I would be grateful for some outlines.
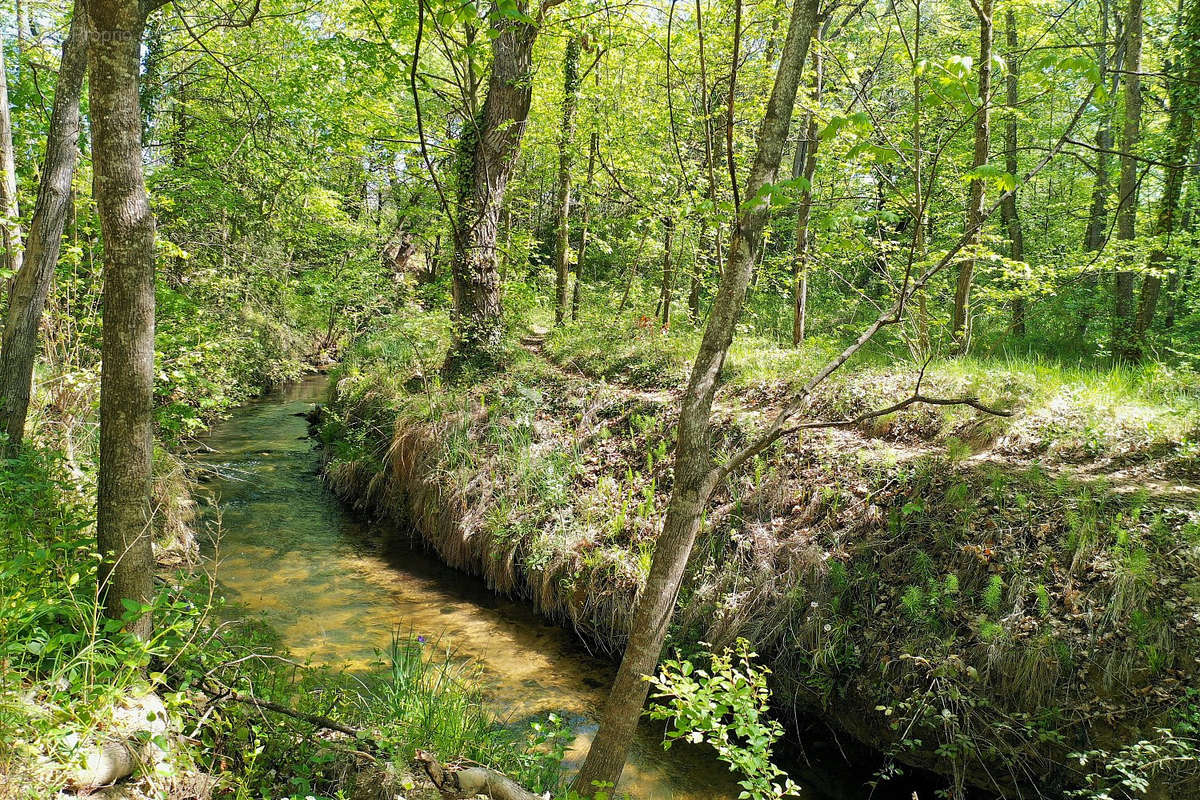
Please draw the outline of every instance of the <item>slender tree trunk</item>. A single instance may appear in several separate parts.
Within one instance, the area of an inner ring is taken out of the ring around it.
[[[1191,281],[1197,258],[1191,254],[1182,268],[1172,273],[1168,288],[1168,305],[1163,326],[1170,330],[1174,325],[1177,316],[1182,313],[1187,292],[1191,285]],[[1200,143],[1197,144],[1191,156],[1190,177],[1189,186],[1180,227],[1182,231],[1191,232],[1193,228],[1197,203],[1200,202]]]
[[[1097,150],[1095,179],[1087,226],[1085,232],[1085,251],[1096,252],[1102,248],[1107,234],[1107,202],[1111,184],[1110,163],[1114,140],[1112,125],[1112,110],[1105,105],[1095,137]],[[1101,29],[1097,55],[1097,63],[1101,82],[1106,80],[1109,69],[1109,51],[1108,47],[1110,0],[1100,0]],[[1114,78],[1113,94],[1119,81],[1119,72]]]
[[[713,397],[742,307],[769,210],[765,202],[747,200],[738,214],[726,263],[680,409],[672,491],[662,532],[657,540],[645,586],[640,595],[624,656],[602,714],[600,726],[574,787],[577,791],[590,796],[597,784],[615,784],[620,777],[648,689],[644,676],[654,673],[705,506],[714,487],[716,473],[710,452],[710,420]],[[798,0],[794,3],[779,67],[758,135],[758,147],[747,183],[745,198],[755,198],[762,186],[775,182],[809,45],[816,24],[818,0]]]
[[[31,395],[32,379],[40,322],[57,263],[66,219],[71,202],[71,183],[77,160],[80,125],[80,96],[87,63],[87,21],[84,0],[76,0],[71,26],[63,48],[40,185],[22,265],[13,282],[0,351],[0,429],[7,433],[10,445],[19,445],[22,439]]]
[[[0,236],[3,240],[3,251],[0,255],[0,271],[14,274],[20,270],[23,259],[21,226],[20,226],[14,151],[7,83],[7,71],[3,54],[3,42],[0,38],[0,173],[0,214],[3,218],[0,222]]]
[[[670,325],[670,314],[673,291],[673,260],[673,236],[676,222],[670,217],[663,217],[664,233],[664,250],[662,266],[662,276],[658,306],[655,313],[661,313],[663,329],[668,329]]]
[[[97,535],[101,553],[100,584],[108,616],[120,619],[126,612],[125,601],[147,605],[152,597],[153,552],[150,489],[152,466],[155,289],[154,270],[154,225],[143,177],[140,110],[138,89],[140,45],[144,19],[137,0],[89,0],[90,35],[89,92],[95,191],[104,245],[103,318]],[[131,633],[148,639],[154,623],[148,612],[132,621]]]
[[[1137,191],[1137,162],[1135,154],[1140,138],[1140,122],[1142,101],[1140,77],[1141,67],[1143,16],[1142,0],[1129,0],[1125,32],[1124,86],[1125,112],[1121,144],[1118,223],[1117,239],[1131,243],[1136,235]],[[1114,311],[1112,337],[1112,352],[1117,359],[1136,360],[1140,355],[1132,337],[1135,321],[1133,301],[1135,274],[1127,262],[1118,267],[1115,278]],[[1128,259],[1133,256],[1126,254],[1122,258]]]
[[[694,265],[688,300],[689,315],[693,322],[699,319],[702,279],[701,268],[707,272],[712,265],[719,263],[721,253],[719,225],[715,224],[717,184],[715,166],[717,144],[714,140],[713,112],[708,84],[704,29],[701,0],[695,0],[695,18],[697,35],[700,72],[700,100],[703,113],[704,155],[704,165],[706,172],[706,196],[709,206],[701,220],[701,256]]]
[[[1008,116],[1005,127],[1005,171],[1015,178],[1019,175],[1017,155],[1017,109],[1019,101],[1019,86],[1020,66],[1015,13],[1011,7],[1006,12],[1006,43],[1008,51],[1008,67],[1006,81],[1006,100]],[[1002,220],[1010,240],[1010,257],[1015,262],[1024,262],[1024,250],[1023,233],[1018,209],[1017,194],[1015,190],[1006,195],[1001,206]],[[1019,296],[1013,299],[1011,332],[1020,338],[1026,336],[1026,311],[1024,298]]]
[[[456,306],[455,341],[443,369],[452,375],[469,362],[495,367],[500,357],[503,324],[496,247],[499,217],[508,182],[513,172],[528,119],[532,89],[532,53],[538,32],[537,25],[507,17],[497,11],[493,16],[492,63],[486,96],[477,118],[467,124],[458,147],[457,208],[452,269]],[[518,10],[525,12],[525,4],[520,2]]]
[[[1120,86],[1120,70],[1109,70],[1110,58],[1109,43],[1112,9],[1111,0],[1100,0],[1099,6],[1101,23],[1100,36],[1096,54],[1099,76],[1102,83],[1107,79],[1111,71],[1111,83],[1108,93],[1109,98],[1101,107],[1101,119],[1095,135],[1096,148],[1095,175],[1088,223],[1085,229],[1084,248],[1086,252],[1098,252],[1104,247],[1108,234],[1108,202],[1111,189],[1111,155],[1115,142],[1113,130],[1113,101]],[[1097,281],[1095,274],[1087,273],[1082,278],[1084,290],[1083,308],[1076,325],[1076,339],[1082,344],[1095,309]]]
[[[978,107],[975,119],[975,139],[972,166],[977,168],[986,164],[988,160],[990,137],[992,52],[993,27],[993,0],[971,0],[980,24]],[[960,265],[953,309],[952,332],[958,341],[959,354],[965,354],[969,348],[972,330],[970,299],[975,263],[974,255],[969,255]],[[984,214],[985,186],[983,179],[976,177],[970,183],[966,222],[966,229],[973,232],[967,248],[976,248],[981,239],[980,224]]]
[[[1167,240],[1174,233],[1183,184],[1186,173],[1184,164],[1192,147],[1195,128],[1196,92],[1200,82],[1200,1],[1183,6],[1184,18],[1180,20],[1176,40],[1179,44],[1180,61],[1178,73],[1168,84],[1170,104],[1168,163],[1166,169],[1164,189],[1156,222],[1155,234],[1162,240]],[[1153,322],[1162,286],[1161,272],[1168,264],[1164,241],[1150,255],[1150,270],[1143,281],[1142,293],[1134,330],[1135,340],[1139,349]]]
[[[594,175],[595,162],[598,152],[599,133],[593,130],[590,137],[588,165],[585,185],[580,199],[582,207],[582,219],[580,244],[575,263],[575,278],[572,292],[571,311],[572,320],[577,319],[581,291],[582,277],[582,272],[585,261],[588,242],[590,221],[590,199]]]
[[[819,144],[817,116],[814,109],[807,114],[802,147],[798,148],[796,162],[803,162],[798,174],[806,181],[798,206],[795,236],[794,298],[792,344],[797,345],[804,341],[807,317],[809,254],[809,234],[808,229],[813,201],[812,184],[817,163],[817,153]],[[819,40],[813,50],[813,91],[812,100],[815,106],[819,105],[823,86],[823,58]]]
[[[572,142],[575,112],[578,100],[580,83],[579,70],[580,43],[578,37],[572,36],[567,42],[564,59],[564,96],[562,108],[562,125],[558,140],[559,167],[555,206],[555,242],[556,292],[555,325],[562,326],[568,310],[569,252],[569,211],[571,191],[571,170],[573,162]]]

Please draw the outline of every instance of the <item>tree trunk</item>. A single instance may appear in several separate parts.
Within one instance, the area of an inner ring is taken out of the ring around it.
[[[578,37],[573,36],[567,41],[564,58],[564,96],[562,110],[562,127],[559,133],[558,149],[559,161],[558,180],[555,207],[555,242],[556,292],[555,325],[561,326],[567,313],[569,272],[569,212],[571,189],[571,170],[573,159],[572,142],[575,112],[579,94],[580,81],[578,68],[580,52],[580,43]]]
[[[0,173],[0,214],[3,218],[0,222],[0,237],[3,241],[3,251],[0,255],[0,273],[15,274],[22,267],[22,236],[19,217],[14,151],[7,83],[7,72],[3,54],[3,42],[0,38]]]
[[[673,252],[673,236],[676,222],[670,217],[663,217],[664,233],[664,250],[662,266],[662,275],[659,300],[656,312],[661,314],[663,328],[668,330],[670,323],[670,314],[673,291],[672,292],[673,278],[672,258]]]
[[[700,100],[703,113],[704,155],[704,165],[706,172],[706,197],[709,205],[700,221],[701,229],[702,256],[694,262],[688,301],[689,315],[693,323],[699,319],[700,299],[703,278],[701,270],[719,263],[721,254],[719,225],[715,224],[717,182],[714,163],[718,144],[714,139],[713,111],[711,107],[712,98],[709,94],[703,18],[700,0],[695,0],[695,13],[700,73]]]
[[[590,218],[590,198],[594,176],[594,168],[598,150],[599,133],[593,130],[590,137],[588,165],[586,181],[580,201],[582,208],[582,219],[580,243],[575,262],[575,278],[572,292],[571,309],[571,320],[577,319],[581,290],[582,274],[589,234]]]
[[[972,0],[980,26],[978,109],[975,119],[975,139],[972,166],[977,169],[988,162],[990,136],[992,51],[993,26],[993,0]],[[952,333],[957,340],[959,354],[965,354],[969,348],[972,330],[970,310],[970,295],[976,258],[971,254],[964,260],[959,269],[952,319]],[[976,248],[981,240],[981,224],[984,212],[985,186],[983,179],[976,176],[970,183],[966,222],[966,230],[971,233],[967,248]]]
[[[1015,13],[1010,7],[1006,12],[1006,43],[1008,50],[1008,67],[1006,81],[1006,100],[1008,116],[1005,127],[1005,171],[1015,179],[1018,175],[1017,144],[1018,140],[1017,109],[1019,101],[1019,84],[1020,68]],[[1016,189],[1005,196],[1000,208],[1002,219],[1010,241],[1010,257],[1015,262],[1024,262],[1023,233],[1019,216]],[[1011,332],[1020,338],[1026,336],[1026,320],[1025,299],[1019,296],[1013,299]]]
[[[1090,210],[1085,235],[1085,251],[1096,252],[1102,248],[1107,235],[1107,201],[1111,183],[1110,166],[1110,153],[1114,144],[1111,109],[1105,105],[1095,138],[1097,150],[1095,179]],[[1101,29],[1097,55],[1097,64],[1101,82],[1105,81],[1109,70],[1109,52],[1108,48],[1110,0],[1100,0]],[[1111,94],[1115,94],[1119,78],[1119,72],[1115,75]]]
[[[1184,303],[1191,281],[1197,258],[1191,254],[1182,269],[1173,272],[1168,288],[1168,305],[1163,325],[1168,329],[1173,327],[1177,316],[1184,311]],[[1196,208],[1200,198],[1200,144],[1197,145],[1191,157],[1189,186],[1180,228],[1184,231],[1192,231]]]
[[[456,214],[452,271],[456,308],[454,345],[448,354],[444,368],[449,375],[472,362],[484,367],[496,367],[500,358],[503,323],[496,249],[499,215],[527,123],[532,93],[532,53],[539,27],[525,21],[513,19],[493,10],[492,67],[486,96],[477,119],[467,123],[458,147]],[[525,3],[519,3],[518,10],[525,13]]]
[[[1125,115],[1121,143],[1118,224],[1117,239],[1131,243],[1136,236],[1137,188],[1137,162],[1134,155],[1140,136],[1140,121],[1142,101],[1140,80],[1142,45],[1142,0],[1129,0],[1128,14],[1125,29],[1126,34],[1124,68],[1124,81]],[[1132,336],[1135,323],[1133,297],[1135,275],[1127,263],[1118,268],[1115,278],[1114,313],[1112,336],[1112,351],[1115,358],[1126,360],[1137,360],[1139,353]],[[1122,255],[1126,260],[1132,256]]]
[[[592,795],[597,784],[615,784],[620,777],[649,686],[644,677],[655,672],[685,569],[716,475],[710,452],[710,416],[715,391],[740,313],[768,214],[768,204],[756,199],[761,186],[775,182],[788,133],[797,91],[817,17],[817,0],[798,0],[794,4],[778,71],[758,135],[758,147],[744,194],[747,199],[736,220],[728,257],[681,406],[678,425],[673,487],[662,532],[657,540],[646,584],[639,597],[627,648],[602,714],[600,726],[574,786],[581,794]]]
[[[57,264],[66,219],[71,202],[71,183],[78,156],[78,141],[80,129],[80,96],[87,63],[87,20],[84,0],[76,0],[70,29],[63,46],[59,75],[49,127],[40,187],[31,222],[25,257],[12,285],[0,352],[0,429],[7,433],[10,445],[19,445],[22,440],[31,395],[32,377],[41,318]]]
[[[152,598],[153,553],[150,496],[152,449],[155,290],[154,281],[154,225],[143,177],[140,111],[138,87],[140,42],[144,19],[137,0],[89,0],[90,35],[89,90],[95,192],[104,246],[103,318],[97,537],[101,553],[100,584],[107,615],[117,620],[126,614],[125,601],[145,606]],[[143,639],[150,636],[153,618],[147,613],[134,618],[129,630]]]
[[[1165,241],[1174,233],[1185,173],[1185,162],[1192,147],[1195,128],[1195,91],[1200,82],[1200,3],[1192,2],[1184,7],[1176,39],[1179,44],[1180,59],[1179,72],[1168,84],[1170,104],[1168,163],[1163,194],[1156,223],[1155,233],[1161,239],[1150,257],[1150,270],[1144,279],[1140,303],[1134,329],[1134,340],[1139,350],[1152,324],[1162,286],[1161,271],[1166,265]]]
[[[1095,174],[1088,223],[1085,229],[1084,248],[1086,252],[1098,252],[1103,248],[1108,236],[1108,201],[1111,188],[1111,153],[1115,143],[1112,124],[1114,111],[1112,104],[1120,85],[1120,70],[1110,70],[1109,38],[1112,9],[1111,0],[1100,0],[1099,8],[1101,21],[1100,36],[1096,54],[1098,71],[1102,84],[1112,72],[1107,101],[1101,105],[1101,119],[1095,135],[1096,149]],[[1097,280],[1095,275],[1088,273],[1082,276],[1084,296],[1080,315],[1076,325],[1076,339],[1082,344],[1095,309]]]
[[[803,146],[798,147],[796,161],[802,163],[798,175],[807,181],[800,199],[797,215],[795,237],[794,298],[792,344],[797,345],[804,341],[806,328],[808,289],[809,243],[808,227],[812,208],[812,182],[815,172],[819,142],[817,117],[815,109],[807,114],[807,123],[805,127]],[[823,86],[823,59],[821,51],[819,47],[813,49],[813,106],[819,105]]]

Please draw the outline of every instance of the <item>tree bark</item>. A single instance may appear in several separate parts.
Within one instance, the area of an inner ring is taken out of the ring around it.
[[[1006,90],[1007,118],[1005,128],[1005,171],[1015,179],[1018,175],[1017,145],[1018,137],[1017,109],[1019,101],[1019,85],[1020,67],[1015,12],[1010,7],[1006,12],[1006,44],[1008,51]],[[1023,232],[1019,216],[1016,188],[1004,197],[1000,210],[1010,243],[1010,256],[1013,262],[1024,262],[1024,249]],[[1024,297],[1018,296],[1013,300],[1011,330],[1014,335],[1021,337],[1026,336],[1026,313]]]
[[[1155,233],[1161,239],[1149,258],[1151,270],[1145,277],[1134,329],[1135,346],[1140,349],[1153,322],[1162,286],[1161,272],[1167,265],[1165,242],[1174,232],[1185,175],[1185,162],[1192,147],[1195,128],[1195,94],[1200,83],[1200,3],[1193,2],[1183,6],[1184,18],[1180,20],[1176,40],[1179,44],[1180,64],[1179,74],[1167,84],[1170,102],[1169,145],[1164,189],[1156,222]]]
[[[499,364],[503,328],[500,281],[496,250],[499,215],[528,120],[532,89],[532,53],[538,32],[537,25],[503,15],[496,6],[493,10],[492,64],[486,96],[478,116],[466,125],[458,148],[456,216],[452,270],[456,308],[454,345],[449,352],[443,369],[451,375],[470,362],[489,368]],[[518,10],[525,13],[527,4],[519,2]]]
[[[975,119],[975,139],[972,166],[978,168],[985,165],[988,159],[990,138],[991,92],[993,21],[993,0],[971,0],[979,22],[980,30],[978,98],[979,104]],[[970,298],[975,262],[972,253],[960,265],[955,295],[952,322],[952,333],[957,340],[959,354],[965,354],[969,348],[971,336]],[[983,179],[976,177],[970,183],[965,228],[973,233],[967,247],[976,248],[981,238],[980,222],[983,216],[985,199],[985,185]]]
[[[22,266],[22,235],[19,217],[14,151],[7,83],[7,72],[3,54],[3,42],[0,38],[0,173],[0,214],[3,218],[0,222],[0,237],[3,241],[3,251],[0,255],[0,272],[16,274]]]
[[[1125,30],[1124,89],[1125,109],[1121,143],[1118,224],[1117,239],[1131,243],[1136,236],[1137,190],[1137,163],[1135,153],[1140,137],[1140,122],[1142,101],[1140,76],[1141,68],[1143,14],[1142,0],[1129,0]],[[1112,351],[1115,358],[1135,361],[1139,355],[1135,342],[1131,339],[1135,321],[1133,301],[1135,275],[1128,262],[1118,267],[1115,278],[1114,311],[1112,338]],[[1133,256],[1126,254],[1122,258],[1128,259]]]
[[[7,433],[10,445],[21,444],[31,395],[32,377],[41,318],[57,264],[66,219],[71,202],[71,184],[78,156],[78,140],[80,129],[80,97],[87,64],[87,20],[84,0],[76,0],[70,29],[63,46],[57,86],[50,122],[40,187],[31,222],[23,263],[13,282],[0,351],[0,429]]]
[[[154,225],[143,177],[140,111],[138,87],[140,46],[144,18],[137,0],[89,0],[90,37],[89,89],[95,192],[104,246],[103,318],[97,537],[101,553],[100,586],[108,616],[119,620],[126,612],[125,601],[147,606],[152,598],[153,557],[150,494],[152,452],[155,292],[154,259]],[[131,633],[148,639],[154,626],[151,614],[143,613],[130,623]]]
[[[658,537],[645,586],[639,597],[627,648],[602,714],[600,726],[574,787],[578,792],[591,796],[597,784],[617,784],[649,688],[644,676],[653,673],[659,658],[685,569],[700,525],[703,509],[715,485],[716,473],[710,452],[710,416],[716,388],[742,307],[769,210],[768,203],[756,198],[761,187],[775,182],[793,112],[795,99],[816,22],[818,0],[798,0],[794,3],[781,59],[758,136],[758,146],[730,244],[729,254],[680,409],[672,492],[662,532]]]
[[[555,208],[555,242],[556,292],[555,325],[562,326],[568,310],[569,256],[569,219],[571,188],[571,171],[573,160],[572,140],[573,136],[575,112],[579,95],[580,80],[579,71],[580,43],[578,37],[573,36],[567,41],[564,59],[564,96],[562,108],[562,125],[559,135],[558,147],[559,163]]]
[[[798,147],[796,161],[802,164],[799,170],[799,176],[804,178],[806,185],[801,196],[797,213],[795,236],[794,298],[792,344],[798,345],[805,340],[808,291],[809,243],[808,229],[813,201],[812,182],[815,172],[819,142],[817,117],[814,109],[807,114],[803,146]],[[819,105],[823,87],[823,57],[819,46],[813,49],[813,93],[812,100],[815,106]]]

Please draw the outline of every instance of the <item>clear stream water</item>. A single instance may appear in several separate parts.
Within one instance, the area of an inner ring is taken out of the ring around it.
[[[317,472],[319,460],[302,414],[324,398],[328,379],[316,375],[247,405],[214,428],[206,443],[214,450],[202,459],[211,471],[209,486],[215,502],[205,513],[209,522],[219,522],[220,538],[206,553],[217,562],[217,578],[226,597],[252,614],[261,614],[296,657],[353,670],[370,670],[396,629],[435,640],[478,665],[492,711],[511,723],[551,711],[566,715],[579,735],[567,761],[576,769],[595,728],[594,720],[614,671],[611,663],[591,656],[567,630],[545,622],[523,604],[491,594],[480,581],[449,568],[421,550],[405,545],[389,549],[371,544],[384,538],[345,510],[323,484]],[[733,777],[708,749],[678,745],[664,752],[661,723],[644,722],[617,790],[640,800],[730,800],[739,794]]]

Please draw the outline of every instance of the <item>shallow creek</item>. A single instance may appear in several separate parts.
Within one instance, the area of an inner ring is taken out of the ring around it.
[[[219,522],[220,540],[206,555],[218,561],[218,579],[225,596],[249,612],[262,614],[296,657],[352,670],[369,670],[396,630],[425,637],[478,664],[490,706],[503,721],[519,722],[539,713],[558,712],[572,721],[578,737],[568,760],[576,769],[595,726],[593,721],[614,671],[611,663],[592,657],[566,629],[546,623],[525,606],[490,593],[480,581],[446,567],[429,554],[406,545],[388,550],[368,543],[382,538],[345,510],[320,481],[317,455],[302,415],[325,396],[327,379],[315,376],[245,406],[213,430],[206,443],[214,450],[203,459],[211,471],[210,489],[217,502],[205,513],[209,522]],[[681,745],[663,751],[661,723],[643,723],[618,790],[639,800],[724,800],[737,797],[739,786],[709,750]]]

